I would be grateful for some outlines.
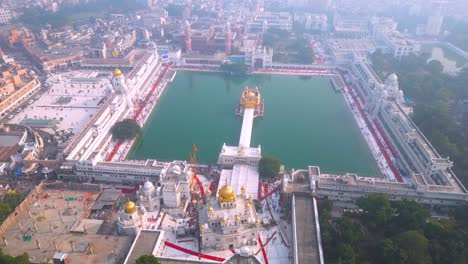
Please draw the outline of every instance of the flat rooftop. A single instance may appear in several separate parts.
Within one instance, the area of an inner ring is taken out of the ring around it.
[[[13,255],[28,253],[33,263],[46,262],[50,261],[55,253],[59,252],[69,254],[71,264],[118,263],[123,263],[133,241],[132,237],[124,236],[100,235],[96,234],[98,222],[86,220],[90,209],[94,202],[93,196],[97,196],[97,193],[80,191],[58,190],[44,190],[35,197],[28,196],[28,205],[21,210],[17,210],[18,215],[14,217],[12,222],[5,222],[3,226],[5,237],[8,243],[5,247],[2,242],[2,248],[4,252]],[[83,224],[87,224],[87,234],[81,232]],[[67,232],[74,226],[78,232]]]
[[[157,231],[142,230],[137,237],[135,242],[126,262],[124,263],[129,264],[135,264],[137,259],[143,255],[152,255],[155,248],[161,232]]]
[[[295,228],[296,236],[297,240],[295,246],[297,248],[297,252],[298,258],[297,263],[319,264],[320,262],[318,248],[317,236],[317,232],[315,222],[313,202],[312,197],[310,196],[295,195],[295,204],[296,222],[292,224],[296,226]]]
[[[242,186],[246,186],[246,193],[247,197],[253,195],[254,199],[257,199],[258,195],[258,191],[259,177],[258,169],[256,166],[242,165],[234,165],[232,170],[225,169],[221,171],[220,179],[218,189],[223,187],[227,180],[229,185],[233,188],[236,194],[241,194],[241,190]]]
[[[84,127],[91,118],[99,109],[103,103],[105,98],[110,97],[111,87],[110,80],[106,78],[101,78],[98,71],[73,71],[69,72],[61,73],[52,76],[46,81],[47,91],[13,118],[13,123],[19,123],[23,120],[28,120],[31,122],[45,120],[50,120],[55,122],[58,130],[72,131],[75,135]]]

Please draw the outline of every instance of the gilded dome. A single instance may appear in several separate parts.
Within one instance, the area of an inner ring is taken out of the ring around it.
[[[213,212],[214,208],[213,210],[213,207],[209,206],[208,208],[208,212],[211,212],[209,213]]]
[[[248,202],[246,205],[246,208],[250,208],[251,206],[250,202],[249,204]]]
[[[241,188],[241,191],[246,191],[246,188],[244,184]]]
[[[255,220],[256,224],[260,224],[260,220],[258,218]]]
[[[135,203],[132,201],[127,201],[129,202],[125,203],[124,208],[124,212],[128,214],[132,214],[132,213],[136,212],[137,208]]]
[[[246,98],[255,98],[256,96],[254,92],[250,91],[249,90],[246,94]]]
[[[219,200],[221,203],[228,202],[235,202],[236,198],[236,196],[233,188],[226,183],[223,187],[219,189],[218,196],[219,194]]]
[[[240,221],[241,220],[240,216],[237,215],[235,219],[237,220],[235,221]]]
[[[121,70],[120,70],[116,68],[116,69],[113,70],[113,76],[118,77],[122,75],[122,74]]]

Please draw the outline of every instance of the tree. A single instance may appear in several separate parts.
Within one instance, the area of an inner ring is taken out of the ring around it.
[[[393,210],[391,206],[387,196],[384,194],[371,194],[366,197],[362,197],[358,199],[356,203],[361,209],[365,211],[363,219],[373,227],[382,227],[387,224],[393,214]]]
[[[396,236],[392,239],[398,246],[402,254],[408,258],[404,261],[400,263],[404,264],[428,264],[432,263],[431,257],[429,253],[429,244],[427,239],[424,235],[417,231],[408,231],[400,234]]]
[[[406,261],[406,256],[400,252],[398,245],[397,246],[395,242],[390,239],[383,239],[379,244],[378,249],[379,253],[378,256],[380,259],[379,263],[386,264],[391,264],[402,263]]]
[[[359,223],[355,223],[349,219],[347,218],[341,218],[336,221],[336,225],[337,229],[341,236],[341,241],[351,244],[354,244],[362,240],[363,236],[362,227]]]
[[[344,243],[340,243],[338,247],[338,252],[339,256],[338,259],[338,263],[343,264],[352,264],[356,263],[356,254],[353,248],[350,244]]]
[[[2,249],[0,249],[0,263],[3,264],[30,264],[29,257],[27,253],[24,253],[15,257],[4,253]]]
[[[396,201],[392,203],[393,207],[395,210],[394,217],[392,217],[391,222],[394,230],[398,230],[396,231],[399,232],[406,230],[421,230],[426,223],[426,221],[429,217],[429,211],[416,203],[417,202],[404,200],[402,201]]]
[[[135,263],[138,264],[160,264],[159,260],[153,255],[143,255],[137,259]]]
[[[228,63],[226,62],[221,65],[221,70],[226,73],[233,75],[242,75],[246,73],[248,69],[247,65],[246,65],[243,63],[237,63],[239,62],[232,63]]]
[[[260,177],[276,177],[278,174],[281,166],[280,161],[274,158],[265,156],[267,157],[262,157],[259,162],[259,173]]]
[[[141,132],[141,128],[136,121],[135,121],[131,119],[123,119],[125,120],[115,123],[114,125],[111,129],[111,132],[114,140],[127,140],[132,139],[138,136]]]

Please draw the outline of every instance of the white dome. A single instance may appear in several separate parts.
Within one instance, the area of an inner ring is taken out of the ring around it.
[[[392,74],[388,76],[388,80],[395,81],[399,80],[398,79],[397,75],[394,73],[392,73]]]
[[[243,256],[248,256],[252,254],[251,250],[246,246],[242,247],[240,249],[240,255]]]
[[[172,172],[176,174],[180,175],[182,171],[180,166],[178,165],[174,165],[172,169]]]
[[[153,182],[152,184],[150,181],[146,181],[143,186],[143,189],[150,189],[154,188]]]

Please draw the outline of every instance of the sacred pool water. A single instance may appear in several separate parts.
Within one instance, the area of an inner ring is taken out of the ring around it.
[[[224,142],[229,145],[237,145],[243,117],[236,116],[235,111],[244,86],[258,86],[265,103],[265,115],[254,120],[251,146],[262,145],[262,154],[278,158],[288,168],[305,168],[309,165],[317,165],[321,167],[322,172],[335,173],[352,172],[368,176],[380,176],[378,167],[345,102],[342,94],[335,92],[332,88],[329,78],[280,75],[256,75],[241,77],[226,76],[220,73],[207,73],[179,71],[173,83],[169,84],[145,126],[143,136],[134,146],[127,158],[129,159],[188,160],[194,143],[198,148],[198,161],[203,164],[216,163],[218,154]]]

